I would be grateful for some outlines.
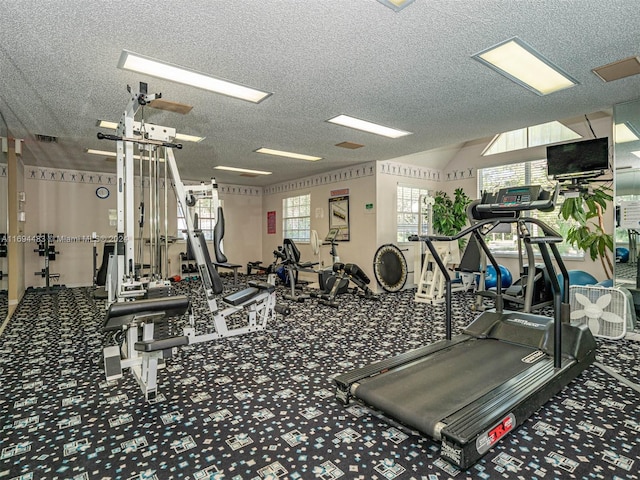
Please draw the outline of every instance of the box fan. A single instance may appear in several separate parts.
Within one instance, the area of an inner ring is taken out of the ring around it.
[[[635,327],[635,310],[632,296],[628,290],[617,287],[609,287],[573,285],[570,290],[571,321],[586,324],[594,336],[609,339],[620,339],[625,337],[627,331],[633,331]]]

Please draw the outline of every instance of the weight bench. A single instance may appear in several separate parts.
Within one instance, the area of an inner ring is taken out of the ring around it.
[[[249,287],[239,291],[223,297],[222,300],[229,305],[236,306],[244,304],[263,291],[265,291],[270,294],[274,292],[276,287],[269,283],[261,281],[249,281],[248,283]]]
[[[106,314],[102,328],[103,332],[125,332],[121,345],[109,346],[103,350],[105,374],[107,382],[123,377],[123,369],[130,368],[148,401],[155,401],[157,394],[157,369],[164,367],[164,360],[171,357],[174,348],[189,344],[189,337],[185,335],[157,338],[154,333],[156,324],[165,323],[169,318],[184,315],[190,307],[190,302],[186,295],[153,299],[147,299],[111,304]]]
[[[218,269],[223,268],[233,270],[234,280],[233,286],[237,286],[238,276],[238,269],[242,267],[242,265],[229,263],[227,262],[213,262],[214,266]]]

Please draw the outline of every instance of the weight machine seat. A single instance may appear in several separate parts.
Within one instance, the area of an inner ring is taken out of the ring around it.
[[[223,297],[222,300],[226,303],[233,306],[237,306],[241,305],[255,297],[262,291],[266,291],[272,294],[275,290],[275,286],[269,283],[261,281],[249,281],[248,283],[249,287],[229,295]]]
[[[346,264],[344,268],[346,273],[351,276],[359,279],[366,284],[370,284],[370,279],[366,274],[359,266],[355,264],[350,263]]]
[[[115,248],[115,243],[111,242],[106,242],[103,246],[103,251],[102,262],[100,266],[96,275],[96,286],[105,286],[106,282],[107,273],[109,257],[110,255],[114,254]]]
[[[115,303],[111,304],[108,310],[102,327],[103,331],[120,330],[127,325],[131,324],[135,317],[152,314],[162,314],[163,318],[182,315],[187,311],[190,305],[189,297],[184,296],[175,296],[153,299],[146,299],[129,302]]]
[[[307,269],[312,267],[318,264],[317,262],[300,262],[301,254],[295,243],[292,239],[286,238],[283,241],[283,245],[286,256],[287,261],[291,264],[298,269]]]
[[[194,235],[198,238],[201,247],[201,251],[205,260],[205,264],[209,278],[211,282],[211,286],[215,294],[221,294],[223,290],[223,283],[211,259],[204,234],[202,231],[200,231]]]

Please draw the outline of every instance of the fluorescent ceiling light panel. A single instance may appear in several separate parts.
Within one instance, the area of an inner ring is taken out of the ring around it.
[[[413,133],[411,132],[405,131],[384,126],[367,121],[344,115],[339,115],[326,121],[328,122],[344,126],[390,138],[399,138]]]
[[[206,137],[195,136],[186,134],[176,133],[175,140],[185,141],[198,143],[205,139]],[[118,123],[102,120],[98,120],[98,127],[109,129],[116,130],[118,126]]]
[[[380,3],[390,8],[396,12],[398,12],[406,7],[410,4],[415,0],[378,0]]]
[[[258,103],[272,94],[233,82],[218,78],[186,68],[168,63],[129,51],[123,50],[118,63],[118,68],[148,75],[188,85],[251,102]]]
[[[640,140],[638,134],[635,129],[629,124],[627,122],[615,124],[614,129],[614,136],[616,144],[631,142]]]
[[[176,133],[175,137],[175,141],[176,140],[199,143],[207,137],[203,137],[185,134],[180,133]]]
[[[260,175],[269,175],[273,173],[271,172],[263,171],[247,169],[239,168],[235,167],[221,166],[217,166],[213,168],[215,169],[236,172],[253,174]]]
[[[310,161],[317,161],[322,159],[322,157],[313,156],[284,151],[276,150],[262,147],[254,151],[257,153],[265,154],[290,158],[303,160]]]
[[[94,149],[88,149],[87,148],[86,153],[91,154],[104,156],[111,157],[116,157],[118,153],[111,151],[106,151]],[[133,155],[133,159],[140,159],[140,155]]]
[[[545,95],[574,86],[579,83],[548,60],[519,38],[515,37],[471,56],[475,59],[515,82],[539,95]]]
[[[109,129],[116,130],[119,124],[115,122],[111,122],[103,120],[98,120],[98,122],[97,126],[103,128]]]

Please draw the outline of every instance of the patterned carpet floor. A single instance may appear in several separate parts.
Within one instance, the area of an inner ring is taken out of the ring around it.
[[[444,307],[414,303],[414,290],[381,295],[378,302],[347,295],[338,296],[338,310],[313,302],[291,304],[292,314],[270,323],[265,331],[180,348],[159,373],[161,395],[155,403],[147,403],[129,371],[119,381],[105,382],[101,351],[112,339],[101,331],[105,303],[93,298],[91,288],[69,288],[45,295],[29,290],[0,338],[0,480],[63,479],[85,480],[128,479],[213,479],[254,480],[277,479],[389,479],[638,479],[640,462],[640,398],[638,393],[597,368],[592,366],[467,471],[459,471],[439,458],[439,443],[400,426],[357,403],[344,407],[335,400],[332,376],[444,338]],[[599,341],[598,360],[632,381],[640,383],[640,344],[630,341]],[[454,294],[454,334],[475,317],[472,294]],[[199,281],[176,283],[175,290],[191,297],[200,328],[207,323],[206,305],[200,294]]]

